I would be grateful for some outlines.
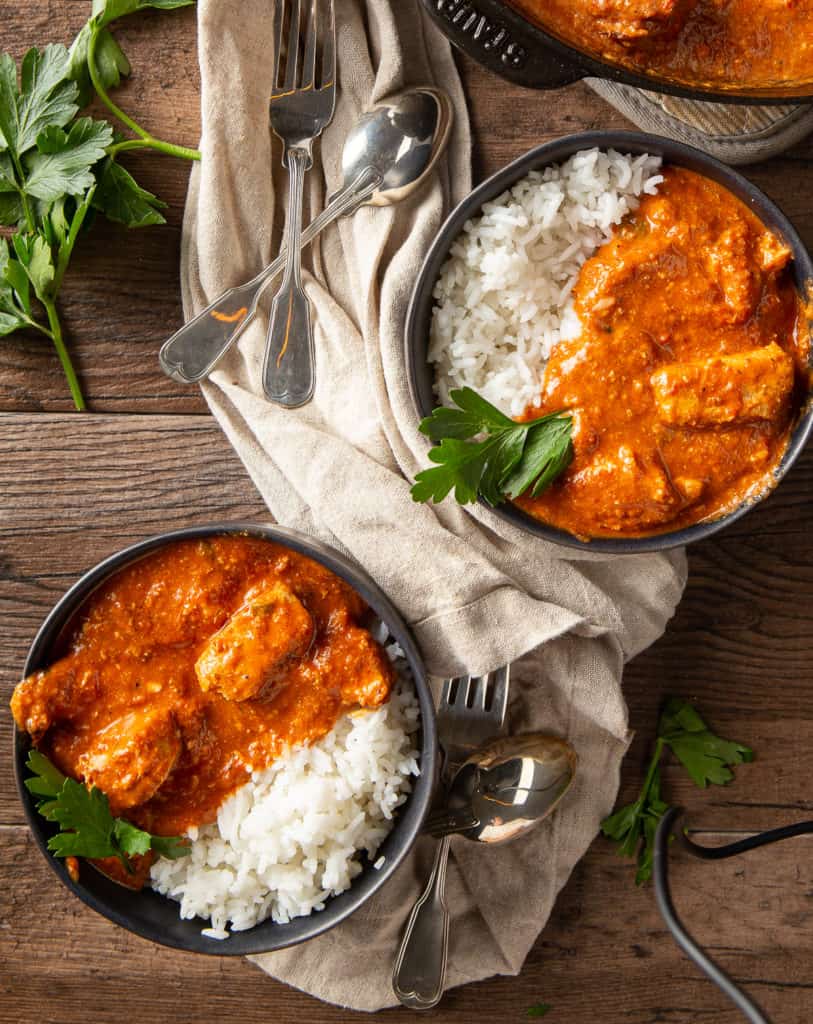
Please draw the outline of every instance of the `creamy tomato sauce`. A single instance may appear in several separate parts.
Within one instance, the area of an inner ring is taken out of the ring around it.
[[[521,13],[573,45],[631,69],[690,85],[757,90],[813,83],[813,0],[509,0]]]
[[[110,797],[111,809],[157,835],[174,835],[215,819],[218,805],[255,770],[269,766],[287,745],[319,739],[352,707],[381,705],[388,697],[394,675],[384,651],[365,627],[369,610],[350,586],[318,563],[277,544],[246,536],[231,535],[172,543],[116,574],[87,601],[70,636],[64,658],[20,683],[11,702],[16,721],[65,774],[97,786]]]
[[[583,326],[580,338],[558,344],[545,370],[540,407],[527,410],[526,418],[566,409],[574,414],[574,460],[564,475],[539,497],[522,496],[516,504],[532,515],[581,537],[637,536],[672,530],[721,515],[767,487],[787,444],[791,424],[808,392],[809,326],[790,273],[790,251],[736,197],[715,182],[682,168],[668,167],[657,195],[645,197],[638,208],[583,267],[575,291],[575,307]]]

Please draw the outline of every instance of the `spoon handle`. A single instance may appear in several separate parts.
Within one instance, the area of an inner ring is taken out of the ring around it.
[[[167,376],[182,383],[196,383],[206,378],[218,362],[254,319],[259,300],[265,288],[285,266],[286,252],[284,246],[276,259],[248,282],[225,291],[200,313],[190,320],[164,343],[158,356],[161,367]],[[369,166],[351,183],[333,196],[326,207],[302,232],[301,247],[310,243],[333,221],[352,212],[374,193],[381,183],[381,175]]]
[[[415,1009],[429,1009],[438,1003],[443,993],[448,953],[449,929],[449,914],[445,899],[445,884],[450,842],[448,835],[438,844],[431,874],[426,887],[414,906],[405,930],[395,963],[392,980],[394,993],[402,1004]]]

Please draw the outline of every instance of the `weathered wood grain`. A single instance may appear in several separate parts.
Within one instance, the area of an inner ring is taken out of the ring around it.
[[[360,1020],[360,1015],[319,1003],[266,977],[246,962],[183,954],[141,940],[96,915],[61,888],[23,827],[0,828],[0,888],[6,895],[0,909],[0,929],[4,950],[0,972],[0,1024],[113,1024],[118,1020],[201,1022],[219,1018],[260,1024],[267,1021],[336,1024]],[[552,919],[518,979],[498,978],[452,991],[427,1019],[448,1024],[469,1024],[473,1021],[522,1022],[530,1005],[543,1000],[551,1005],[550,1024],[601,1021],[614,1024],[739,1024],[741,1017],[677,950],[657,914],[651,888],[633,888],[628,867],[595,847],[578,867],[558,901]],[[748,983],[753,996],[782,1024],[806,1024],[813,999],[811,901],[813,869],[803,840],[798,840],[713,866],[674,855],[673,888],[678,909],[697,937],[738,980]],[[400,1009],[370,1016],[375,1021],[414,1021],[413,1012]],[[703,834],[702,842],[730,841],[732,837]]]

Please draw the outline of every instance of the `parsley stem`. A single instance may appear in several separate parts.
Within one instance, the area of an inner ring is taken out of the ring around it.
[[[43,304],[48,316],[52,339],[64,371],[77,411],[86,411],[86,405],[76,373],[63,339],[61,323],[54,302],[46,299]]]
[[[642,789],[642,794],[645,800],[652,783],[653,779],[660,762],[665,743],[664,738],[658,737],[656,742],[654,751]]]
[[[200,152],[196,150],[157,139],[116,105],[105,89],[100,77],[96,63],[96,50],[100,29],[96,26],[91,33],[88,44],[87,65],[92,83],[98,96],[112,114],[139,137],[141,147],[150,148],[169,155],[190,160],[200,160]],[[125,148],[132,149],[140,147],[120,142],[108,150],[111,156]],[[132,143],[138,140],[127,140]]]

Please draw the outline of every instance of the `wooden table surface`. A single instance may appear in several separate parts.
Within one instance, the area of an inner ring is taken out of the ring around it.
[[[6,704],[36,629],[55,600],[88,566],[125,545],[161,530],[219,519],[263,517],[261,499],[196,392],[163,378],[156,359],[160,343],[181,319],[178,278],[180,227],[188,167],[158,155],[128,160],[141,182],[170,202],[167,226],[130,233],[102,223],[79,248],[65,286],[62,310],[93,415],[74,415],[51,343],[21,335],[0,342],[0,610],[1,616],[0,819],[0,1021],[27,1024],[202,1022],[221,1014],[228,1020],[327,1024],[357,1017],[274,982],[246,962],[181,954],[138,939],[100,917],[64,892],[30,839],[15,792],[11,768],[11,719]],[[740,770],[732,787],[698,791],[673,764],[664,770],[667,799],[686,804],[709,843],[721,832],[737,835],[811,816],[813,688],[808,667],[813,649],[812,452],[808,451],[774,496],[722,535],[690,550],[690,580],[684,601],[664,637],[628,668],[624,686],[637,736],[623,768],[622,799],[637,795],[660,702],[667,693],[692,697],[720,733],[755,747],[757,762]],[[734,1024],[742,1019],[678,951],[662,926],[650,887],[634,888],[632,865],[616,858],[608,841],[599,838],[576,869],[519,978],[496,978],[451,992],[428,1018],[439,1022],[522,1021],[527,1007],[542,1000],[554,1007],[545,1020],[575,1024]],[[677,907],[720,962],[749,988],[778,1024],[807,1024],[813,1015],[813,863],[802,839],[742,858],[709,866],[673,856]],[[628,125],[582,84],[548,96],[515,89],[461,60],[476,137],[475,172],[479,178],[536,144],[577,130]],[[121,27],[120,36],[135,66],[126,101],[156,133],[194,146],[199,122],[194,11],[146,16]],[[85,16],[86,3],[28,3],[0,0],[0,47],[18,57],[27,45],[70,40]],[[813,242],[813,141],[745,173],[783,206],[809,245]],[[375,1018],[407,1022],[412,1014],[399,1008]]]

